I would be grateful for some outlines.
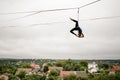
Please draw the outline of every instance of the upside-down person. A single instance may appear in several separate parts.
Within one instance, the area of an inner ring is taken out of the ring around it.
[[[71,32],[71,33],[80,38],[83,38],[84,37],[84,33],[83,35],[82,30],[79,26],[78,21],[71,18],[70,18],[74,23],[75,21],[75,27],[69,31]],[[78,34],[75,34],[74,32],[75,30],[78,31]]]

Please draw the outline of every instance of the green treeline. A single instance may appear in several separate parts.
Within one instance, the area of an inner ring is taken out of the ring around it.
[[[97,74],[93,74],[88,72],[88,63],[93,61],[89,60],[74,60],[70,59],[64,60],[52,60],[48,59],[50,60],[45,59],[47,60],[42,60],[41,58],[41,60],[25,59],[0,59],[0,74],[8,73],[9,75],[9,80],[120,80],[120,71],[115,72],[115,74],[109,74],[110,69],[112,65],[119,65],[120,67],[120,60],[112,60],[114,61],[110,60],[110,61],[108,60],[104,61],[106,60],[101,61],[103,60],[98,61],[100,60],[95,61],[98,65],[99,70],[98,70]],[[85,71],[87,74],[87,76],[85,77],[78,76],[74,74],[72,74],[65,76],[62,78],[58,75],[60,75],[60,71],[58,70],[51,70],[48,74],[49,69],[47,69],[51,66],[52,68],[52,66],[61,67],[63,68],[63,71]],[[21,71],[20,73],[16,75],[16,72],[18,68],[31,68],[30,63],[34,63],[39,64],[42,69],[43,70],[37,70],[42,74],[40,75],[36,74],[26,75],[26,72],[25,71]],[[46,63],[46,64],[44,67],[43,64]],[[0,80],[3,80],[1,77]]]

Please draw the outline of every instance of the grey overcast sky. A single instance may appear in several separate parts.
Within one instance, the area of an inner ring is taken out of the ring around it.
[[[73,35],[69,32],[71,28],[73,28],[75,24],[71,21],[70,22],[69,17],[76,19],[77,19],[77,9],[68,10],[60,11],[45,12],[19,19],[19,17],[22,17],[26,15],[29,15],[31,13],[17,14],[9,14],[3,15],[3,13],[25,12],[27,11],[48,10],[55,9],[68,8],[79,7],[88,3],[95,1],[96,0],[0,0],[0,58],[34,58],[65,59],[69,59],[67,58],[76,59],[120,59],[120,18],[105,19],[81,21],[79,23],[85,35],[85,38],[78,38]],[[103,17],[116,16],[120,16],[120,0],[102,0],[98,2],[80,9],[79,18],[80,20],[83,19],[90,19]],[[42,25],[36,25],[38,24],[47,23],[51,23],[54,22],[59,22],[57,23]]]

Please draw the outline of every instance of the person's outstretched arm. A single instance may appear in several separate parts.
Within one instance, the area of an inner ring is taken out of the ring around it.
[[[78,22],[78,21],[71,18],[70,18],[72,21],[77,22]]]

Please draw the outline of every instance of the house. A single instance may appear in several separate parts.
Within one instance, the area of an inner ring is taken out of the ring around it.
[[[54,66],[52,67],[48,67],[49,71],[53,70],[57,70],[62,71],[63,69],[63,67],[58,67]]]
[[[32,71],[34,74],[38,73],[40,69],[40,65],[33,63],[31,63],[30,66],[31,66],[33,70]]]
[[[88,63],[88,72],[91,73],[96,73],[98,70],[98,64],[97,64],[94,62],[90,63]]]
[[[120,71],[120,66],[112,66],[110,70],[109,75],[111,74],[115,74],[116,71]]]
[[[60,76],[61,78],[68,75],[72,74],[76,74],[74,75],[82,77],[87,77],[87,75],[86,71],[60,71]]]
[[[22,61],[19,61],[15,64],[18,65],[19,65],[23,63]]]
[[[38,64],[32,63],[31,62],[30,66],[35,69],[40,69],[40,66]]]
[[[54,66],[52,67],[48,67],[48,74],[51,72],[49,71],[56,70],[62,71],[63,69],[63,67],[58,67]]]
[[[120,66],[112,66],[111,70],[114,71],[120,71]]]
[[[59,77],[63,78],[63,77],[71,74],[75,74],[75,72],[73,71],[60,71],[60,76]]]
[[[11,74],[4,73],[6,74],[1,74],[0,76],[0,80],[8,80],[9,79],[9,75]]]
[[[20,72],[25,71],[26,73],[26,75],[28,75],[32,74],[32,70],[34,69],[31,68],[18,68],[16,72],[16,75],[20,74]]]
[[[82,77],[87,77],[87,75],[86,71],[75,71],[75,75]]]

